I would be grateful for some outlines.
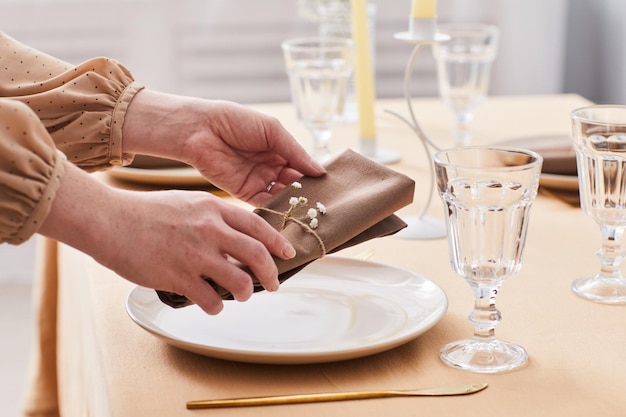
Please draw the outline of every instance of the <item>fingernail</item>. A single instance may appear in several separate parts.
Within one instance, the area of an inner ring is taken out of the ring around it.
[[[312,163],[317,169],[317,170],[323,173],[326,173],[326,169],[320,164],[317,161],[313,160],[312,159]]]
[[[293,247],[292,245],[287,243],[284,247],[283,250],[283,255],[288,259],[294,258],[296,254],[296,250]]]

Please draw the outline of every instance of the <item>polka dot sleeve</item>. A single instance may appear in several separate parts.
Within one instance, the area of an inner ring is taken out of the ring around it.
[[[136,82],[126,68],[117,62],[106,58],[95,58],[78,65],[74,66],[23,45],[5,34],[0,33],[0,97],[15,99],[27,104],[42,122],[57,146],[73,163],[88,171],[102,170],[116,165],[124,165],[131,162],[133,155],[124,153],[121,133],[126,110],[133,97],[143,86]]]
[[[51,137],[40,122],[37,116],[28,106],[14,100],[0,99],[0,243],[6,242],[16,244],[24,242],[34,234],[47,216],[64,172],[61,153],[57,151]]]

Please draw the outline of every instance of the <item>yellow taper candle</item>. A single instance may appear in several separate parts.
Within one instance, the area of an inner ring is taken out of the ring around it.
[[[432,18],[436,16],[436,0],[412,0],[411,16],[417,18]]]
[[[355,46],[355,66],[354,71],[358,111],[359,115],[359,133],[361,139],[376,139],[376,134],[374,107],[375,94],[374,89],[374,79],[371,59],[369,34],[368,30],[367,7],[367,0],[351,0],[352,29],[353,39]]]

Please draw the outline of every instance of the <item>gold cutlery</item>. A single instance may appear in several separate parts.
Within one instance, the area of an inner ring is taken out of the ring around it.
[[[489,385],[485,383],[446,387],[412,390],[395,390],[340,392],[334,393],[303,394],[259,397],[192,401],[187,402],[187,409],[190,409],[255,406],[321,402],[376,398],[412,396],[447,396],[472,394],[483,390]]]

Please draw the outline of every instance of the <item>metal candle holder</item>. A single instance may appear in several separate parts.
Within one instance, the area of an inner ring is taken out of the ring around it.
[[[415,45],[406,66],[404,78],[404,93],[410,116],[410,120],[393,111],[386,110],[407,124],[416,134],[420,140],[427,155],[430,167],[430,188],[427,200],[419,215],[405,218],[408,227],[399,232],[396,236],[409,239],[432,239],[446,237],[446,229],[444,221],[425,216],[434,194],[434,166],[429,146],[435,150],[441,149],[432,142],[421,128],[415,115],[412,104],[411,87],[411,82],[414,64],[419,53],[424,46],[448,40],[449,36],[437,32],[436,18],[420,18],[410,17],[409,22],[409,31],[395,34],[395,38]]]

